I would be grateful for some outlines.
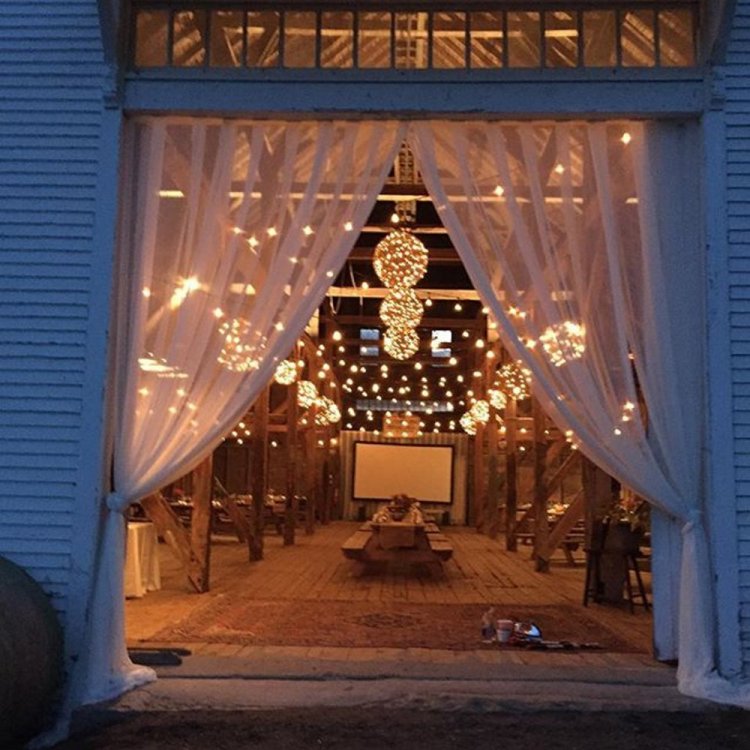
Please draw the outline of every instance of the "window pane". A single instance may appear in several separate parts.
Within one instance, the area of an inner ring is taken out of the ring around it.
[[[275,67],[279,65],[279,13],[271,11],[248,12],[247,31],[248,41],[247,64],[251,67]]]
[[[466,13],[459,13],[445,12],[433,14],[433,67],[447,69],[466,68]]]
[[[391,68],[391,14],[378,12],[361,12],[358,17],[359,24],[358,33],[358,67],[363,68]]]
[[[379,341],[380,337],[380,333],[379,329],[360,329],[360,340],[367,341]],[[372,344],[360,346],[360,356],[373,357],[377,357],[379,354],[379,346]]]
[[[167,62],[167,45],[168,13],[164,11],[139,11],[136,17],[134,58],[135,66],[139,68],[166,66]]]
[[[695,65],[695,51],[693,21],[693,14],[691,10],[663,10],[659,12],[660,52],[660,65],[671,67],[675,66],[684,67]]]
[[[545,16],[545,67],[575,67],[578,63],[578,45],[577,12],[547,12]]]
[[[650,9],[630,12],[623,12],[621,19],[621,31],[622,65],[629,67],[649,67],[655,65],[655,54],[654,31],[655,14]]]
[[[431,331],[431,346],[432,356],[438,358],[449,358],[452,353],[451,347],[446,345],[452,344],[452,330],[447,330],[439,329]]]
[[[206,49],[205,45],[206,11],[195,11],[181,11],[174,14],[172,65],[180,67],[192,67],[204,65]]]
[[[242,65],[243,32],[243,20],[244,14],[240,11],[213,11],[211,17],[211,29],[210,66],[215,67],[238,67]]]
[[[427,25],[428,13],[410,13],[404,12],[395,14],[395,67],[404,69],[427,68],[427,46],[428,36]]]
[[[614,11],[584,11],[583,16],[584,58],[583,64],[588,67],[614,67],[616,63],[616,16]]]
[[[503,26],[502,12],[476,12],[470,14],[470,64],[472,68],[496,68],[502,66],[503,44],[502,34]]]
[[[315,67],[316,17],[315,12],[303,12],[289,11],[284,13],[284,42],[283,65],[288,68],[308,68]]]
[[[513,67],[540,67],[540,14],[535,12],[514,12],[507,12],[508,36],[508,66]]]
[[[321,23],[321,66],[335,68],[351,68],[353,64],[353,14],[348,12],[323,12]]]

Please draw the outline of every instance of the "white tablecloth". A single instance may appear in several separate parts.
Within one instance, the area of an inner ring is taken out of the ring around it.
[[[148,591],[153,591],[161,588],[157,533],[154,524],[150,522],[129,522],[128,526],[126,559],[124,577],[125,597],[142,597]]]

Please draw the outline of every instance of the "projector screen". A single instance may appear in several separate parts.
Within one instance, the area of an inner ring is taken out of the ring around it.
[[[353,500],[386,500],[397,494],[405,494],[423,502],[451,503],[453,480],[453,446],[405,445],[358,442],[354,444],[354,467]]]

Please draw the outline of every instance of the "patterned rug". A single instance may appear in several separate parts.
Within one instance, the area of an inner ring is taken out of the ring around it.
[[[405,648],[411,647],[456,650],[470,650],[482,647],[481,618],[488,606],[479,604],[429,604],[329,601],[247,601],[222,594],[201,606],[184,619],[162,629],[149,640],[161,642],[209,642],[248,645]],[[636,642],[630,643],[574,606],[496,606],[495,617],[536,623],[546,640],[567,640],[575,642],[595,642],[607,651],[634,652],[641,650]]]

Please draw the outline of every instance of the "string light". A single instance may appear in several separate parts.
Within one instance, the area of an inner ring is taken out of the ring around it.
[[[397,229],[387,235],[384,239],[379,242],[374,251],[373,266],[378,278],[389,288],[401,288],[414,286],[426,273],[428,262],[428,251],[424,244],[408,230],[402,229]]]
[[[554,366],[559,367],[571,361],[579,359],[583,356],[586,348],[585,343],[586,330],[584,325],[571,321],[564,321],[559,323],[548,326],[540,337],[543,347],[551,362]]]
[[[289,360],[283,360],[277,367],[274,376],[274,381],[282,385],[290,385],[296,380],[298,371],[296,363]]]

